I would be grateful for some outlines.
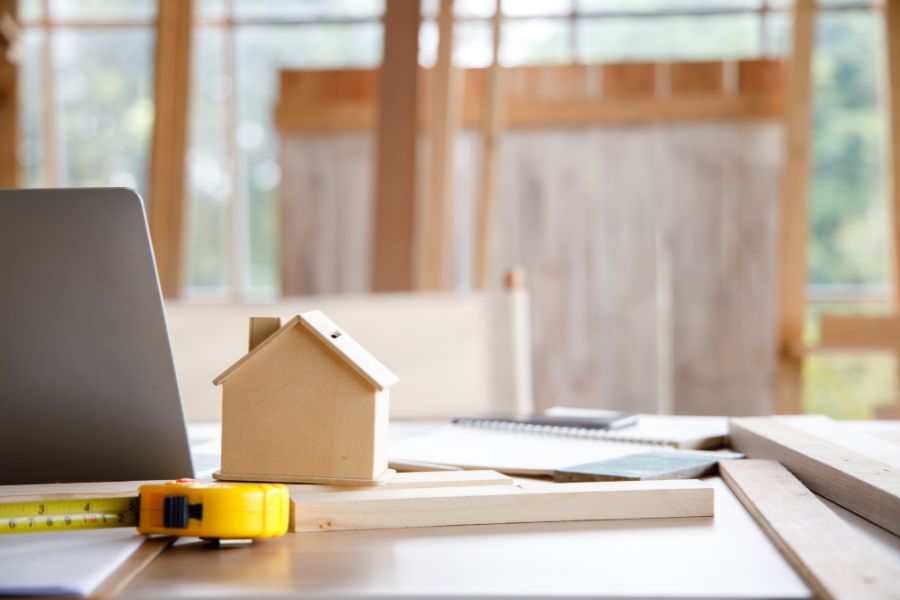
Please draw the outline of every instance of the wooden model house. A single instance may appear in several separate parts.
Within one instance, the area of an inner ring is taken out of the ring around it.
[[[228,480],[374,484],[388,476],[387,433],[389,414],[389,388],[397,382],[397,377],[320,311],[309,311],[296,316],[281,326],[278,318],[250,318],[250,351],[213,381],[223,388],[222,466],[215,478]]]

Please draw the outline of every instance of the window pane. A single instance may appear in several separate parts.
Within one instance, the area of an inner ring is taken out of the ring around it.
[[[355,18],[376,18],[382,16],[384,9],[384,0],[236,0],[235,7],[235,14],[237,18],[305,19],[350,17]]]
[[[761,0],[577,0],[579,9],[584,12],[601,11],[625,11],[634,12],[650,10],[664,10],[669,11],[699,9],[719,9],[730,10],[738,8],[758,8],[761,4]]]
[[[563,15],[571,13],[574,7],[573,0],[503,0],[502,5],[502,10],[505,15],[514,16],[542,16]]]
[[[572,58],[571,54],[570,25],[568,19],[523,19],[512,21],[504,21],[502,30],[500,58],[502,65],[511,66],[533,64],[556,64],[570,62]]]
[[[279,69],[290,67],[312,67],[325,68],[377,66],[381,60],[382,28],[380,22],[358,24],[309,25],[288,30],[280,27],[244,26],[237,33],[237,72],[239,119],[237,130],[239,153],[240,193],[246,204],[248,217],[246,235],[249,242],[245,287],[249,293],[272,293],[278,289],[278,249],[277,188],[280,178],[277,156],[278,137],[271,122]]]
[[[485,67],[490,65],[492,53],[492,31],[490,22],[482,21],[457,21],[454,26],[454,65],[461,67]],[[438,38],[437,24],[433,21],[424,21],[420,29],[419,44],[419,64],[423,67],[428,68],[433,67],[436,61]]]
[[[220,20],[228,17],[228,5],[226,0],[200,0],[195,2],[195,17],[203,19],[216,19]]]
[[[810,252],[810,280],[816,284],[843,284],[882,283],[887,281],[887,211],[883,148],[885,143],[886,121],[880,95],[883,85],[881,78],[884,68],[884,41],[881,15],[871,11],[822,12],[817,21],[814,73],[814,106],[812,218],[812,238]]]
[[[226,291],[229,283],[229,201],[233,187],[231,175],[233,169],[228,157],[227,105],[233,93],[233,82],[225,69],[226,44],[225,32],[221,28],[204,27],[195,29],[193,39],[192,88],[191,92],[190,137],[188,155],[188,190],[186,274],[187,292],[214,291]]]
[[[581,19],[578,35],[579,60],[591,62],[641,60],[692,60],[745,58],[759,56],[760,29],[759,20],[755,15],[721,15],[717,16],[694,16]]]
[[[125,186],[146,192],[146,176],[149,141],[153,118],[152,86],[153,82],[153,31],[149,28],[126,27],[114,29],[59,29],[54,33],[53,50],[59,143],[60,183],[64,185],[85,186]]]
[[[49,7],[51,19],[78,19],[95,20],[128,19],[152,20],[156,13],[156,2],[151,0],[50,0]]]
[[[19,0],[18,9],[18,16],[21,21],[25,22],[39,20],[43,15],[42,6],[40,0]]]
[[[44,100],[41,66],[43,58],[44,32],[39,29],[25,29],[21,39],[20,67],[18,109],[21,117],[19,134],[20,138],[17,155],[22,175],[23,185],[31,187],[39,187],[47,184],[44,175],[44,156],[42,107]]]

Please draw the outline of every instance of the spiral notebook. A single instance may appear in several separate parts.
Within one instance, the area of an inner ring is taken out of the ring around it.
[[[551,475],[554,471],[576,465],[646,452],[652,447],[678,451],[719,448],[726,442],[728,428],[727,417],[710,417],[639,415],[636,424],[620,429],[607,430],[549,427],[529,425],[515,425],[487,420],[467,420],[458,424],[445,426],[429,434],[397,441],[391,444],[390,457],[393,466],[401,468],[422,465],[442,465],[469,469],[476,468],[491,469],[511,474],[534,475]],[[587,411],[583,409],[553,408],[547,414],[573,416],[577,414],[595,416],[601,411]]]

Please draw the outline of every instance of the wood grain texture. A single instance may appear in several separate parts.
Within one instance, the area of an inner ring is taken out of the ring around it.
[[[900,572],[890,564],[864,538],[821,502],[778,462],[765,460],[743,460],[720,462],[720,471],[724,480],[777,546],[819,597],[823,599],[848,599],[864,598],[881,599],[896,598],[900,587]]]
[[[671,154],[659,176],[669,183],[663,239],[671,243],[672,397],[674,412],[686,414],[760,415],[773,413],[776,361],[779,263],[778,259],[779,167],[781,160],[782,135],[778,126],[710,123],[701,125],[680,125],[669,128],[664,135]]]
[[[458,125],[462,81],[459,70],[453,65],[454,27],[453,0],[441,0],[437,24],[439,37],[436,63],[432,73],[432,108],[430,122],[430,149],[428,187],[423,208],[423,233],[420,237],[422,245],[418,279],[418,289],[439,290],[448,289],[451,281],[452,192],[455,142]]]
[[[18,67],[11,59],[11,45],[15,41],[6,39],[0,31],[0,189],[19,187],[19,165],[17,155],[19,127],[18,108]],[[17,0],[0,0],[0,21],[7,16],[15,20],[17,16]]]
[[[378,490],[466,487],[495,486],[514,486],[514,480],[510,477],[491,470],[457,470],[455,471],[430,471],[395,473],[389,478],[378,486]],[[288,486],[292,498],[299,495],[329,492],[337,492],[342,493],[354,491],[359,491],[359,487],[312,484],[301,485],[293,484]]]
[[[812,123],[812,58],[814,43],[815,0],[797,0],[794,10],[792,46],[785,121],[786,148],[784,185],[781,216],[781,268],[779,310],[779,336],[778,345],[779,359],[777,413],[802,413],[802,354],[796,350],[802,346],[805,320],[808,260],[807,249],[809,234],[809,207]]]
[[[604,406],[628,410],[755,414],[770,413],[776,337],[778,201],[783,152],[782,130],[778,122],[712,122],[638,126],[505,130],[498,139],[496,218],[491,237],[492,266],[488,278],[495,287],[508,267],[520,263],[529,275],[535,397],[540,405]],[[366,241],[372,220],[365,208],[372,145],[366,134],[285,135],[282,163],[286,239],[284,293],[293,294],[360,292],[368,289]],[[460,135],[455,196],[454,285],[465,288],[472,281],[481,141],[477,134],[468,130]]]
[[[0,486],[0,502],[8,503],[13,502],[28,502],[42,500],[59,500],[89,498],[117,498],[137,496],[140,486],[145,485],[167,483],[164,481],[124,481],[120,482],[58,483],[42,484],[10,485]]]
[[[505,128],[569,127],[604,124],[631,124],[712,119],[748,120],[780,118],[784,112],[785,67],[780,60],[757,59],[734,62],[631,63],[596,65],[554,65],[507,67],[502,69],[504,82],[498,98]],[[345,70],[282,70],[275,114],[276,127],[283,133],[313,133],[372,130],[376,122],[377,73],[371,70],[349,69]],[[492,70],[479,68],[463,70],[460,121],[465,127],[480,127],[494,108],[485,99],[490,93]],[[414,122],[421,128],[429,127],[437,80],[433,69],[419,71],[419,111]],[[729,85],[724,72],[734,72],[738,85]]]
[[[380,75],[377,125],[376,130],[374,226],[372,258],[372,290],[377,291],[401,291],[413,289],[415,282],[414,252],[416,240],[416,132],[417,114],[418,44],[420,20],[420,7],[418,2],[391,2],[386,5],[384,16],[384,51]]]
[[[900,5],[896,2],[886,2],[884,9],[886,50],[888,79],[888,100],[890,135],[888,146],[889,184],[891,219],[892,260],[892,270],[894,290],[894,312],[900,314],[900,273]]]
[[[324,493],[294,496],[293,532],[312,531],[397,528],[505,523],[682,517],[711,517],[714,513],[714,492],[712,486],[693,480],[660,482],[571,483],[529,490],[509,486],[465,488],[438,488],[407,490],[380,490],[339,493]]]
[[[155,110],[149,172],[149,204],[148,219],[160,283],[164,297],[174,297],[181,294],[183,259],[182,254],[186,197],[186,160],[190,87],[191,27],[194,0],[158,0],[154,101]]]
[[[731,420],[730,435],[732,446],[752,458],[770,459],[779,461],[811,490],[900,536],[900,469],[863,453],[842,446],[825,437],[820,437],[772,418],[740,418]]]
[[[222,478],[241,480],[306,481],[340,480],[375,481],[387,470],[388,391],[378,391],[307,328],[289,323],[253,351],[257,358],[239,360],[239,368],[227,371],[222,377]]]

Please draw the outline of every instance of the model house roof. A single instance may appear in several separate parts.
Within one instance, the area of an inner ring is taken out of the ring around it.
[[[265,351],[272,341],[295,327],[304,327],[314,335],[324,345],[340,357],[359,375],[379,391],[389,388],[398,381],[397,377],[357,342],[319,310],[315,310],[302,313],[292,318],[266,339],[233,364],[212,382],[216,385],[220,385],[243,365]]]

